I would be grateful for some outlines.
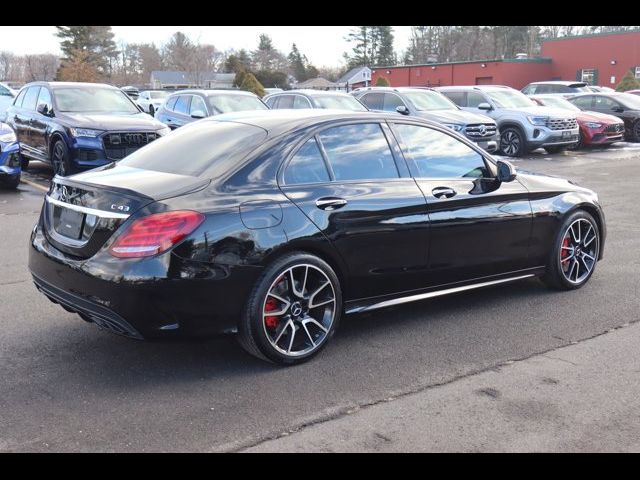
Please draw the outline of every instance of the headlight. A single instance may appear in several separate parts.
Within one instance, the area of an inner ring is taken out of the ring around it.
[[[157,129],[157,134],[161,136],[167,135],[167,134],[171,133],[171,129],[168,127],[164,127],[158,130]]]
[[[455,124],[443,124],[447,127],[457,132],[461,132],[463,130],[464,126],[465,125]]]
[[[16,141],[17,139],[15,134],[12,130],[8,132],[0,135],[0,142],[11,143]]]
[[[528,116],[527,118],[532,125],[539,126],[545,126],[547,121],[549,117],[539,116]]]
[[[74,137],[97,137],[103,133],[104,132],[100,130],[81,128],[70,128],[69,130]]]
[[[588,128],[592,128],[594,129],[603,127],[601,123],[593,122],[585,122],[585,126]]]

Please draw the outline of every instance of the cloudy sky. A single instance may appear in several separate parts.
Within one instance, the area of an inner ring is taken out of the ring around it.
[[[112,26],[116,41],[122,40],[130,43],[154,42],[158,45],[165,43],[174,32],[181,31],[188,35],[192,40],[215,45],[218,49],[243,48],[251,50],[257,47],[259,33],[265,33],[270,35],[276,47],[286,53],[290,51],[291,44],[295,42],[302,53],[306,55],[312,63],[318,66],[334,66],[341,63],[343,52],[350,51],[351,47],[344,39],[352,27],[343,26],[128,26]],[[48,53],[59,53],[59,40],[55,35],[55,26],[0,26],[0,50],[9,50],[17,54]],[[407,46],[411,27],[405,26],[394,26],[396,51],[404,50]],[[2,40],[12,38],[10,43]]]

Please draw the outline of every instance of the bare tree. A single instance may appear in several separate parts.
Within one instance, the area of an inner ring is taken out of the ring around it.
[[[56,55],[50,54],[34,54],[24,56],[25,66],[25,72],[26,76],[25,81],[50,81],[54,79],[60,64],[60,60]]]

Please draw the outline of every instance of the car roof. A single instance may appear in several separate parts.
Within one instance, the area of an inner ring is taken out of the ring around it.
[[[576,87],[587,86],[589,85],[585,82],[579,81],[568,81],[557,80],[553,81],[544,81],[532,82],[528,85],[548,84],[559,85],[571,86]]]
[[[75,82],[60,82],[54,81],[50,82],[42,81],[27,83],[23,88],[30,86],[47,86],[54,90],[58,88],[67,88],[71,87],[78,88],[93,88],[98,87],[111,89],[118,90],[122,90],[114,86],[104,83]]]
[[[227,121],[248,124],[264,129],[271,134],[276,135],[295,129],[311,126],[325,122],[345,120],[369,120],[373,121],[396,120],[409,120],[443,128],[441,124],[420,118],[400,116],[396,113],[391,113],[364,111],[355,112],[336,109],[275,109],[271,110],[256,110],[227,113],[205,118],[198,122],[214,122]]]
[[[481,90],[488,91],[505,90],[505,89],[512,90],[516,90],[511,87],[504,85],[467,85],[465,86],[445,86],[436,88],[437,91],[470,90]]]
[[[188,94],[197,94],[207,96],[215,94],[238,95],[257,97],[254,93],[248,91],[237,89],[185,89],[176,91],[171,95]]]

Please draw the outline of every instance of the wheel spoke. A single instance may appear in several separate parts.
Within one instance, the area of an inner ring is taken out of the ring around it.
[[[273,342],[276,345],[290,324],[292,324],[291,320],[289,320],[282,326],[275,339]]]
[[[296,289],[296,285],[294,277],[293,270],[297,267],[293,267],[289,269],[290,285],[290,289],[294,296],[298,297],[299,298],[303,298],[303,291],[299,291]],[[306,278],[306,270],[305,272],[305,280]],[[304,267],[307,268],[309,267]]]
[[[311,317],[306,317],[302,322],[305,326],[307,323],[311,323],[315,325],[319,328],[324,332],[327,333],[328,331],[328,329],[323,326],[323,325],[313,318]]]
[[[276,311],[268,311],[270,312],[263,311],[263,316],[279,316],[284,314],[289,309],[291,302],[290,302],[282,297],[271,292],[267,295],[272,297],[281,302],[284,306],[280,310]]]
[[[578,259],[576,258],[578,257],[574,258],[574,262],[576,267],[575,281],[577,282],[579,277],[580,265]]]
[[[585,252],[583,252],[583,257],[587,257],[588,258],[592,261],[595,261],[595,257]]]
[[[312,306],[310,303],[310,308],[315,308],[331,303],[335,301],[335,299],[333,298],[327,300],[319,302],[320,303],[314,303]]]
[[[307,328],[306,323],[302,323],[303,328],[312,344],[315,348],[316,344],[309,332]]]
[[[291,353],[291,349],[292,349],[296,333],[295,325],[291,321],[291,337],[287,351],[287,353]]]
[[[317,305],[314,304],[316,296],[324,290],[330,283],[331,282],[327,281],[321,285],[317,290],[312,293],[309,299],[309,308],[315,308]]]

